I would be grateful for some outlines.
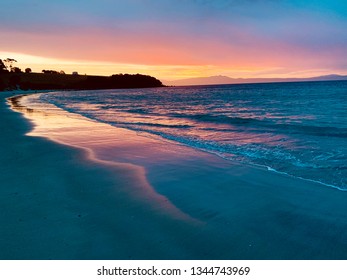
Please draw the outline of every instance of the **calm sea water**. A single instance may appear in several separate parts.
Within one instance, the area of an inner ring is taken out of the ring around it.
[[[65,110],[76,113],[98,121],[108,123],[115,126],[157,135],[199,149],[216,154],[224,158],[268,167],[269,170],[286,173],[296,177],[320,182],[347,191],[347,81],[330,82],[282,83],[208,86],[144,89],[88,91],[45,93],[39,97],[42,101],[51,103]]]

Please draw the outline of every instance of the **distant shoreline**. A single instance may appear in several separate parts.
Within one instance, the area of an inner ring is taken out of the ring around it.
[[[51,73],[18,73],[4,72],[0,74],[0,92],[7,91],[21,90],[26,91],[59,90],[91,90],[114,89],[139,88],[161,87],[210,86],[235,85],[260,84],[281,83],[295,83],[318,82],[340,82],[347,81],[347,76],[339,75],[331,75],[308,78],[236,78],[232,78],[225,76],[216,76],[196,78],[168,81],[170,80],[159,80],[149,75],[135,74],[118,74],[110,76],[87,75]]]
[[[168,81],[170,80],[163,80],[163,83],[170,86],[196,86],[219,85],[246,84],[252,84],[275,83],[284,83],[307,82],[318,82],[341,81],[347,81],[347,75],[325,75],[327,76],[322,76],[307,78],[232,78],[225,76],[221,76],[201,77]]]

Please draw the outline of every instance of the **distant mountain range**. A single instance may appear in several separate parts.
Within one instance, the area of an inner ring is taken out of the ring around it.
[[[347,75],[342,75],[333,74],[329,75],[321,76],[306,78],[233,78],[226,76],[219,75],[219,76],[202,77],[194,78],[183,79],[170,81],[162,81],[164,85],[171,86],[197,85],[204,85],[225,84],[229,84],[252,83],[259,83],[282,82],[290,82],[313,81],[330,81],[343,80],[347,80]]]

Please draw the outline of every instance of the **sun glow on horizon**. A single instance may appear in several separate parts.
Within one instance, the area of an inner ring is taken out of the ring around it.
[[[338,0],[268,1],[229,1],[225,0],[205,1],[186,1],[181,6],[174,0],[158,1],[109,1],[91,0],[83,6],[77,1],[63,1],[53,2],[37,0],[34,6],[28,3],[19,9],[15,1],[4,2],[3,9],[17,11],[11,14],[6,13],[0,19],[0,33],[1,37],[0,58],[13,58],[18,61],[17,66],[23,69],[29,67],[35,72],[40,72],[44,69],[92,75],[109,75],[122,73],[151,75],[161,80],[175,80],[198,77],[225,76],[233,78],[304,78],[332,74],[347,75],[347,33],[345,28],[347,21],[347,1]]]
[[[332,74],[338,74],[345,75],[347,72],[341,71],[335,73],[333,69],[316,69],[294,70],[271,66],[267,67],[253,66],[236,66],[200,65],[153,65],[122,63],[117,63],[101,61],[85,60],[73,60],[45,57],[21,53],[0,51],[0,59],[13,58],[17,60],[16,66],[22,69],[23,72],[25,68],[31,68],[33,72],[40,73],[45,69],[60,71],[61,70],[68,74],[76,71],[80,74],[108,76],[119,73],[138,74],[136,73],[150,75],[165,81],[216,76],[227,76],[233,78],[306,78],[323,75]]]

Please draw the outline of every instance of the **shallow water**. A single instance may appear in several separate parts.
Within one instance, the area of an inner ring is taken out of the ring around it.
[[[39,137],[22,137],[13,124],[13,118],[4,118],[2,125],[4,132],[4,142],[2,154],[7,154],[14,159],[4,159],[5,172],[0,172],[4,212],[0,217],[1,223],[7,225],[0,230],[5,239],[0,257],[14,258],[113,259],[346,259],[347,204],[345,192],[268,171],[263,168],[253,168],[248,164],[239,164],[168,141],[158,136],[114,127],[94,121],[90,121],[78,114],[70,114],[41,100],[39,95],[31,95],[20,99],[15,110],[23,112],[35,127],[26,135]],[[86,152],[77,157],[71,147],[81,149]],[[27,239],[15,234],[25,232]],[[49,139],[63,145],[51,145]],[[14,174],[5,170],[18,170],[18,174]],[[17,133],[17,139],[10,136]],[[60,92],[51,96],[60,96]],[[42,235],[46,238],[42,244]]]
[[[281,83],[161,88],[66,92],[44,93],[40,95],[40,101],[51,103],[65,110],[79,114],[94,120],[107,123],[115,126],[156,135],[233,160],[265,166],[274,171],[286,173],[293,176],[315,181],[346,191],[347,165],[347,81],[330,82]]]

